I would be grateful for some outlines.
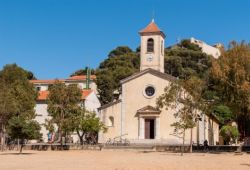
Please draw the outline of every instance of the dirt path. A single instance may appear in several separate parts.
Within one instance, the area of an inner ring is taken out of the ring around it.
[[[23,151],[27,154],[18,155],[13,152],[8,152],[0,153],[0,170],[65,170],[129,170],[242,170],[250,170],[250,155],[246,154],[240,155],[236,155],[227,153],[223,154],[199,154],[201,153],[187,154],[181,156],[178,154],[162,152],[151,152],[127,151],[120,151],[116,150],[114,151],[105,150],[101,151]]]

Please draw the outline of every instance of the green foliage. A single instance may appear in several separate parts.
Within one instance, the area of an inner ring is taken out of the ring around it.
[[[13,92],[12,94],[12,89],[8,88],[8,86],[4,81],[0,80],[0,113],[0,124],[5,126],[10,118],[13,114],[13,113],[17,113],[18,111],[17,105],[15,101],[15,96]]]
[[[240,134],[238,130],[235,126],[227,125],[226,125],[222,127],[220,131],[220,133],[224,140],[228,143],[229,143],[232,139],[234,143],[235,141],[239,136]]]
[[[50,133],[55,132],[55,128],[53,123],[54,122],[50,120],[52,119],[45,119],[45,123],[43,125]]]
[[[126,46],[120,46],[110,52],[108,56],[110,59],[110,57],[114,57],[130,53],[134,52],[128,47]]]
[[[229,107],[222,105],[218,105],[216,106],[215,106],[213,110],[216,116],[220,121],[222,124],[226,124],[226,123],[231,121],[234,120],[235,117]]]
[[[197,45],[193,43],[190,43],[192,42],[188,39],[183,39],[185,40],[182,40],[180,44],[178,44],[179,47],[184,48],[195,51],[201,51],[201,48]]]
[[[212,83],[212,88],[217,91],[218,96],[220,96],[219,100],[224,103],[232,109],[232,111],[238,114],[245,114],[249,113],[250,97],[250,46],[244,43],[239,44],[232,42],[229,49],[224,53],[222,55],[218,60],[214,60],[212,69],[210,74]]]
[[[85,67],[85,69],[81,69],[76,71],[70,75],[70,77],[82,75],[87,75],[87,71],[88,67]],[[95,70],[94,69],[90,69],[90,73],[93,74],[95,74]]]
[[[8,124],[8,120],[13,116],[17,116],[18,115],[23,116],[30,119],[34,118],[35,114],[34,110],[35,102],[37,95],[35,89],[31,83],[30,85],[27,75],[27,71],[19,67],[15,64],[11,65],[8,65],[4,66],[3,70],[0,71],[0,85],[1,89],[0,94],[0,123],[6,125]]]
[[[25,119],[24,117],[20,116],[17,117],[13,117],[8,121],[8,125],[7,130],[9,136],[13,139],[21,139],[21,147],[20,152],[22,152],[22,149],[24,144],[24,140],[39,139],[41,138],[40,129],[40,125],[36,121],[29,119]]]
[[[53,118],[49,120],[46,120],[45,127],[52,133],[55,129],[54,124],[56,124],[58,128],[59,136],[62,137],[62,136],[73,132],[77,132],[82,145],[83,143],[83,138],[87,135],[97,133],[101,130],[104,130],[105,128],[102,122],[96,117],[95,113],[90,112],[81,107],[81,98],[82,94],[80,89],[75,84],[66,86],[66,85],[58,81],[49,88],[50,92],[48,100],[48,109],[49,115]]]
[[[37,79],[31,71],[26,71],[25,69],[28,80],[36,80]]]
[[[181,136],[183,140],[183,144],[184,146],[185,137],[185,133],[187,129],[191,129],[196,126],[196,122],[200,116],[197,112],[199,111],[197,110],[205,111],[206,109],[206,104],[203,102],[202,97],[203,86],[203,81],[196,77],[192,77],[187,80],[178,80],[175,82],[173,82],[168,86],[164,89],[164,94],[161,95],[157,100],[157,106],[160,108],[165,108],[167,111],[169,108],[176,109],[176,113],[174,115],[176,119],[176,121],[172,124],[170,125],[174,127],[174,135],[178,136],[179,137]]]
[[[8,129],[7,129],[9,136],[13,139],[25,139],[29,140],[34,139],[40,139],[41,136],[40,131],[40,126],[37,121],[31,120],[27,120],[22,117],[12,117],[9,121]]]
[[[92,136],[96,137],[99,131],[106,131],[106,127],[104,125],[96,115],[94,112],[90,112],[83,108],[79,107],[76,107],[71,110],[72,115],[68,118],[67,123],[72,131],[78,132],[77,133],[81,143],[82,145],[85,137],[85,141],[97,143],[96,139],[90,139],[96,141],[88,141],[87,137]]]
[[[52,124],[55,123],[58,127],[58,131],[61,138],[63,132],[64,134],[69,131],[68,121],[67,120],[71,115],[72,108],[78,107],[78,105],[81,101],[81,97],[82,95],[81,91],[77,86],[76,84],[72,84],[67,86],[63,83],[57,81],[52,85],[50,86],[49,91],[50,91],[48,99],[48,110],[49,114],[52,118],[51,120],[47,121],[46,126],[49,130],[54,130]]]
[[[25,70],[15,64],[10,65],[6,65],[0,72],[0,111],[1,139],[3,145],[5,138],[5,130],[7,127],[9,135],[15,138],[18,132],[14,130],[18,123],[16,119],[19,116],[21,120],[30,121],[35,117],[34,107],[37,94],[35,89],[31,83],[28,82],[30,78],[34,77],[32,73]],[[25,129],[24,133],[20,133],[20,138],[30,139],[31,138],[30,134],[33,132],[29,132]],[[25,123],[27,122],[19,122],[19,124]]]
[[[112,50],[109,54],[107,59],[102,62],[96,72],[97,76],[97,82],[98,91],[100,95],[100,100],[102,104],[105,104],[110,102],[117,98],[119,96],[115,96],[113,92],[116,90],[119,90],[120,86],[120,80],[121,80],[131,75],[137,71],[139,70],[139,58],[138,54],[127,47],[117,47],[116,49]]]
[[[238,44],[235,42],[231,42],[228,50],[223,53],[219,59],[213,61],[209,79],[209,83],[208,89],[215,92],[214,94],[213,101],[214,105],[222,104],[229,107],[231,111],[235,114],[236,121],[238,122],[240,132],[245,135],[250,135],[250,132],[246,130],[249,129],[250,116],[250,48],[249,44],[243,42]]]
[[[184,40],[179,44],[171,48],[167,49],[165,49],[165,73],[172,75],[181,79],[187,79],[192,76],[196,76],[201,78],[204,79],[207,77],[210,66],[211,68],[211,63],[212,57],[202,52],[200,48],[196,45],[192,43],[188,40]]]

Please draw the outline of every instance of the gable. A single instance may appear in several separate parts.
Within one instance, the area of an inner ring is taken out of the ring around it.
[[[159,114],[161,111],[158,109],[152,106],[148,105],[149,106],[146,106],[138,110],[137,109],[137,113],[141,114],[139,113],[145,113],[143,114],[147,113],[151,113],[150,114],[154,113]]]
[[[137,78],[142,76],[148,73],[149,74],[151,74],[157,77],[170,81],[176,81],[176,78],[168,74],[162,73],[156,70],[150,68],[145,70],[144,70],[134,74],[120,81],[121,84],[123,84]]]

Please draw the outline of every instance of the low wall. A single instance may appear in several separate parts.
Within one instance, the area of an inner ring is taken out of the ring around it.
[[[215,145],[213,146],[208,146],[208,151],[213,152],[234,152],[239,151],[240,147],[239,146],[223,145]],[[204,151],[204,147],[202,146],[193,146],[193,151],[196,152],[202,152]],[[242,146],[241,151],[246,152],[250,152],[250,146]]]
[[[25,145],[23,149],[26,150],[37,150],[41,151],[54,150],[96,150],[109,149],[114,150],[118,149],[129,150],[136,150],[149,151],[170,152],[181,152],[182,150],[182,145],[145,145],[139,144],[141,145],[135,144],[131,144],[127,146],[104,145],[100,144],[96,145],[89,145],[69,144],[62,145],[58,144],[46,144],[40,143],[42,144],[29,144]],[[215,145],[213,146],[209,146],[206,152],[234,152],[239,151],[239,146],[219,145]],[[193,152],[203,152],[205,151],[203,146],[198,146],[194,145],[192,149],[193,149]],[[242,146],[241,151],[246,152],[250,152],[250,146]],[[190,146],[185,144],[184,148],[184,152],[189,152],[190,150]]]
[[[54,150],[101,150],[102,146],[103,145],[87,145],[71,144],[67,144],[63,145],[59,144],[28,144],[26,145],[25,145],[23,149],[26,150],[37,150],[41,151]]]
[[[176,153],[180,152],[184,149],[184,152],[189,152],[190,150],[190,146],[188,145],[184,145],[184,148],[183,147],[182,145],[156,145],[155,148],[156,151],[163,151],[172,152],[176,152]]]

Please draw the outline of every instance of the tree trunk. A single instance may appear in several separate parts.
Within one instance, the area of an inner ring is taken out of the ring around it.
[[[20,148],[20,152],[19,152],[21,155],[22,151],[24,144],[22,143]]]
[[[192,148],[193,140],[192,142],[193,138],[193,128],[191,128],[191,132],[190,141],[190,153],[192,153]]]
[[[84,132],[81,136],[79,130],[76,130],[80,141],[80,145],[83,145],[84,141],[83,140]]]
[[[182,157],[185,150],[184,146],[185,148],[184,144],[185,146],[185,130],[184,130],[183,134],[183,138],[182,141],[183,139],[182,143],[183,141],[182,146],[181,155]]]
[[[3,152],[4,151],[5,143],[5,127],[2,123],[1,139],[1,151]]]

